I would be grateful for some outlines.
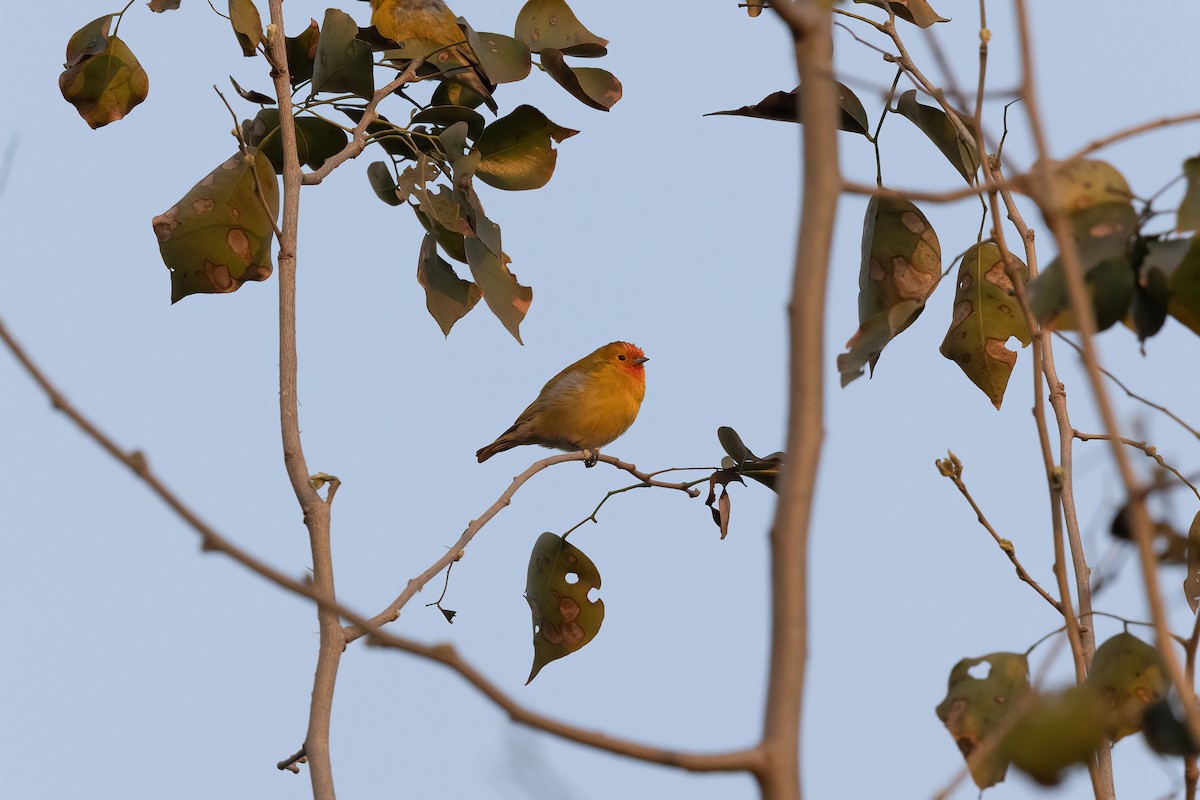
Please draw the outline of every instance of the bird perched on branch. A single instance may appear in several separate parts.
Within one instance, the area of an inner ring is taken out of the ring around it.
[[[640,348],[630,343],[618,341],[606,345],[561,371],[544,386],[536,399],[495,442],[477,451],[477,459],[481,463],[497,453],[522,445],[534,444],[569,451],[586,451],[586,466],[594,466],[599,455],[599,448],[615,440],[629,428],[637,417],[645,392],[645,376],[644,363],[648,360]]]
[[[370,0],[372,11],[371,23],[382,36],[404,46],[408,40],[418,39],[419,55],[428,52],[430,44],[436,49],[426,57],[426,62],[438,67],[448,79],[470,89],[480,96],[493,112],[498,112],[498,107],[492,95],[492,86],[465,34],[457,23],[455,15],[442,0]]]

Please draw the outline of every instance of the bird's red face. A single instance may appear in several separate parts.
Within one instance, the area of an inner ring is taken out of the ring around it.
[[[649,360],[644,354],[643,350],[635,345],[625,342],[617,342],[616,358],[620,366],[639,379],[644,380],[644,363]]]

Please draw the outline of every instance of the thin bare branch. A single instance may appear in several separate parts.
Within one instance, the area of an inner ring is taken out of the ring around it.
[[[1177,469],[1165,461],[1155,446],[1149,444],[1145,441],[1136,441],[1126,438],[1116,438],[1120,443],[1141,451],[1148,457],[1154,460],[1159,466],[1173,474],[1196,495],[1197,499],[1200,500],[1200,490]],[[1074,438],[1084,441],[1100,440],[1113,441],[1114,437],[1107,434],[1084,433],[1073,429]]]
[[[1171,126],[1200,121],[1200,111],[1196,111],[1146,122],[1123,129],[1096,140],[1068,156],[1066,160],[1084,157],[1120,141]]]

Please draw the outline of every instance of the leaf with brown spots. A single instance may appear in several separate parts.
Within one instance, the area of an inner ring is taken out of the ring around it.
[[[436,238],[428,232],[423,240],[418,259],[417,278],[426,293],[428,311],[438,324],[444,335],[448,336],[454,324],[472,310],[482,296],[481,290],[475,283],[459,278],[451,265],[437,254]]]
[[[91,128],[96,129],[122,118],[147,98],[149,87],[148,76],[134,55],[119,37],[107,35],[112,16],[108,15],[95,20],[73,34],[67,45],[65,71],[59,76],[59,86],[64,99],[72,105]]]
[[[959,661],[950,673],[947,694],[936,710],[938,716],[953,737],[964,758],[968,759],[979,743],[999,728],[1007,715],[1029,690],[1027,658],[1022,654],[1001,652]],[[1003,781],[1009,761],[997,748],[986,758],[970,765],[972,777],[981,790]],[[973,676],[972,670],[986,663],[988,671],[984,677]]]
[[[864,227],[859,283],[859,328],[847,343],[849,351],[838,356],[837,364],[843,386],[861,376],[867,364],[873,370],[881,352],[888,342],[912,324],[924,309],[925,302],[938,283],[941,273],[941,252],[936,233],[922,212],[912,203],[904,199],[872,197],[868,204]]]
[[[941,17],[935,12],[926,0],[887,0],[886,5],[897,17],[926,29],[936,23],[950,21],[949,19]],[[853,0],[857,3],[864,3],[879,6],[885,5],[883,0]]]
[[[1096,650],[1084,687],[1096,693],[1107,712],[1106,735],[1114,742],[1139,730],[1147,706],[1165,697],[1169,688],[1160,655],[1156,649],[1130,633],[1124,632],[1107,640]]]
[[[581,550],[555,534],[547,532],[539,537],[531,554],[528,570],[525,596],[532,612],[534,655],[532,670],[526,683],[531,682],[546,664],[577,651],[594,639],[603,622],[604,606],[602,599],[589,599],[589,593],[601,586],[601,577],[595,565]]]
[[[606,54],[608,41],[590,32],[578,19],[565,0],[530,0],[521,8],[515,23],[515,38],[527,45],[532,52],[540,53],[544,47],[558,50],[567,55],[582,57],[600,57]]]
[[[225,293],[235,291],[246,281],[261,281],[270,276],[272,269],[270,253],[274,221],[278,213],[279,190],[277,180],[268,158],[256,151],[234,155],[195,186],[167,212],[154,218],[153,226],[164,262],[171,272],[171,303],[195,293]]]
[[[989,398],[996,408],[1000,409],[1006,387],[1018,355],[1005,345],[1010,337],[1015,337],[1026,347],[1032,340],[1025,318],[1015,299],[1001,252],[995,243],[988,241],[972,247],[967,253],[960,264],[952,322],[940,349],[942,355],[958,364],[963,371]],[[1028,267],[1014,257],[1016,268],[1028,279]]]

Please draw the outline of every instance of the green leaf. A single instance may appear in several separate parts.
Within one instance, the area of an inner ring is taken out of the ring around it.
[[[341,128],[333,123],[321,118],[309,116],[300,116],[295,119],[298,136],[303,136],[307,144],[308,153],[303,163],[313,169],[319,169],[327,159],[340,152],[346,145],[349,139],[347,133]]]
[[[479,286],[472,282],[459,278],[451,265],[438,255],[435,236],[427,233],[423,240],[418,259],[417,278],[426,293],[427,309],[438,324],[444,335],[448,336],[453,325],[473,308],[482,296]]]
[[[739,109],[711,112],[705,116],[724,115],[731,115],[797,123],[801,123],[800,86],[789,92],[777,91],[767,96],[758,103],[751,106],[744,106]],[[870,130],[865,110],[859,98],[847,87],[839,82],[837,86],[840,113],[839,130],[859,134],[870,139]]]
[[[324,92],[347,93],[370,100],[374,91],[373,58],[370,46],[357,39],[358,27],[352,18],[344,12],[331,8],[326,11],[316,47],[312,81],[313,93]]]
[[[723,448],[729,455],[729,459],[723,459],[724,470],[714,473],[714,478],[727,470],[739,476],[749,477],[776,492],[776,480],[782,469],[784,456],[781,451],[765,457],[759,457],[749,450],[735,430],[727,426],[720,426],[717,431],[718,439]],[[710,478],[710,500],[712,496],[712,478]]]
[[[491,82],[498,84],[521,81],[529,75],[532,65],[530,49],[521,41],[501,34],[481,32],[477,33],[468,28],[468,41]]]
[[[925,0],[889,0],[886,4],[897,17],[923,28],[927,28],[938,22],[947,22],[951,20],[939,16]],[[883,7],[883,0],[853,0],[857,3],[864,3]]]
[[[255,152],[234,155],[194,187],[173,207],[152,221],[164,262],[171,272],[172,303],[195,293],[225,293],[235,291],[246,281],[261,281],[270,276],[272,269],[270,254],[274,220],[278,213],[278,183],[267,158]],[[256,187],[257,183],[267,204],[265,209]]]
[[[565,54],[582,57],[600,57],[607,53],[606,47],[608,40],[599,37],[587,30],[564,0],[529,0],[521,9],[515,23],[515,37],[527,45],[532,52],[540,54],[545,47],[561,51]]]
[[[68,69],[77,65],[81,62],[106,50],[108,46],[108,34],[113,15],[109,14],[96,19],[81,28],[70,37],[66,49],[66,60],[64,67]]]
[[[229,16],[235,35],[245,57],[254,57],[257,52],[256,48],[263,39],[261,18],[257,8],[252,0],[229,0],[228,5]]]
[[[913,322],[924,309],[925,301],[937,285],[941,272],[941,253],[937,235],[925,216],[914,204],[904,199],[872,197],[867,206],[863,237],[859,284],[859,328],[847,343],[848,352],[838,356],[837,363],[843,386],[861,376],[868,363],[872,371],[884,346]]]
[[[1200,513],[1196,514],[1189,528],[1188,535],[1187,562],[1187,573],[1184,583],[1184,591],[1190,607],[1194,615],[1200,608]]]
[[[976,658],[960,660],[951,671],[946,696],[936,709],[937,715],[954,739],[964,757],[970,765],[973,779],[980,789],[985,789],[1002,781],[1007,771],[1008,758],[997,748],[986,758],[971,764],[970,756],[984,739],[1001,729],[1006,717],[1030,690],[1027,659],[1023,654],[999,652]],[[970,671],[985,663],[989,666],[985,677],[975,677]]]
[[[521,285],[508,268],[508,256],[498,256],[478,238],[467,236],[464,241],[465,254],[472,275],[490,309],[517,341],[522,344],[519,328],[532,302],[532,290],[528,287]]]
[[[1186,188],[1185,195],[1177,212],[1176,228],[1181,231],[1186,230],[1195,231],[1200,230],[1200,157],[1194,157],[1186,160],[1183,165],[1184,174],[1186,178]]]
[[[528,105],[521,105],[510,114],[497,120],[487,127],[476,143],[482,157],[477,173],[479,178],[491,186],[506,190],[529,190],[543,187],[552,177],[556,163],[557,153],[553,145],[575,135],[578,131],[556,125],[537,109]]]
[[[341,151],[348,141],[348,136],[340,127],[323,119],[309,116],[302,116],[295,119],[298,158],[301,163],[313,168],[319,168],[328,158]],[[281,135],[279,131],[280,115],[277,108],[264,108],[250,121],[243,125],[243,135],[250,146],[258,148],[270,160],[277,174],[282,174],[284,163]]]
[[[1151,749],[1162,755],[1185,756],[1200,754],[1200,744],[1193,739],[1182,711],[1182,705],[1177,696],[1173,696],[1151,704],[1146,708],[1143,720],[1143,735]],[[1177,702],[1180,707],[1175,709]]]
[[[546,664],[576,652],[594,639],[602,624],[604,615],[603,600],[590,600],[588,594],[601,586],[601,577],[595,565],[581,550],[557,535],[548,532],[542,534],[536,542],[530,557],[525,595],[532,614],[534,657],[531,672],[526,683],[531,682]]]
[[[426,231],[433,234],[442,250],[451,258],[464,264],[468,263],[465,244],[466,235],[458,231],[453,231],[445,227],[421,210],[419,206],[410,204],[419,221]]]
[[[1087,763],[1104,742],[1105,710],[1094,692],[1078,687],[1059,694],[1041,695],[1031,704],[1004,738],[1000,750],[1014,765],[1042,785],[1056,785],[1061,779],[1061,773],[1070,766]]]
[[[375,194],[385,203],[392,206],[402,205],[405,201],[398,196],[397,187],[388,162],[378,161],[369,165],[367,171],[368,180]]]
[[[458,105],[447,105],[443,106],[431,106],[417,112],[410,121],[410,125],[423,124],[432,125],[443,131],[457,123],[462,122],[466,123],[467,129],[467,137],[474,141],[478,140],[482,134],[486,125],[485,118],[473,109]]]
[[[942,109],[924,105],[918,102],[916,90],[910,90],[903,93],[898,100],[898,110],[900,114],[910,120],[930,139],[967,182],[971,183],[978,168],[975,155],[959,136],[953,124]]]
[[[739,434],[733,428],[726,426],[720,426],[717,432],[718,440],[725,452],[739,465],[749,459],[758,459],[744,443]]]
[[[1196,334],[1200,334],[1200,244],[1193,239],[1175,240],[1180,243],[1184,253],[1175,263],[1163,266],[1163,272],[1167,276],[1171,291],[1171,297],[1168,308],[1170,314]]]
[[[482,105],[486,102],[486,98],[478,92],[460,83],[445,81],[438,85],[431,98],[430,105],[435,106],[461,106],[473,109]]]
[[[74,106],[79,114],[91,128],[97,129],[122,118],[148,97],[149,84],[147,75],[134,55],[119,37],[106,35],[109,17],[92,22],[73,36],[68,47],[68,68],[59,76],[59,86],[65,100]]]
[[[1171,290],[1168,278],[1162,270],[1149,266],[1144,261],[1135,284],[1128,322],[1142,342],[1160,331],[1168,316],[1171,299]]]
[[[310,25],[300,34],[294,37],[285,37],[285,48],[288,65],[290,83],[294,87],[312,78],[313,74],[320,33],[316,20],[310,19]]]
[[[1062,162],[1053,162],[1052,185],[1053,192],[1051,204],[1055,209],[1072,217],[1081,212],[1099,205],[1112,204],[1129,204],[1133,196],[1131,188],[1121,173],[1105,161],[1078,158]]]
[[[1169,685],[1159,653],[1156,649],[1130,633],[1124,632],[1105,641],[1096,651],[1084,686],[1095,693],[1106,710],[1107,720],[1106,735],[1114,742],[1139,730],[1147,705],[1165,698]]]
[[[988,241],[971,248],[963,258],[959,270],[952,322],[940,349],[943,356],[957,363],[963,371],[988,397],[998,410],[1001,406],[1005,390],[1017,357],[1005,344],[1014,336],[1026,347],[1031,341],[1031,335],[1024,317],[1013,295],[1013,286],[1006,272],[1002,254],[995,243]],[[1017,259],[1018,270],[1028,278],[1028,267]]]
[[[608,71],[596,68],[572,68],[566,64],[562,52],[551,48],[544,48],[541,53],[541,63],[546,72],[575,98],[592,108],[606,112],[622,98],[622,88],[620,81]]]

